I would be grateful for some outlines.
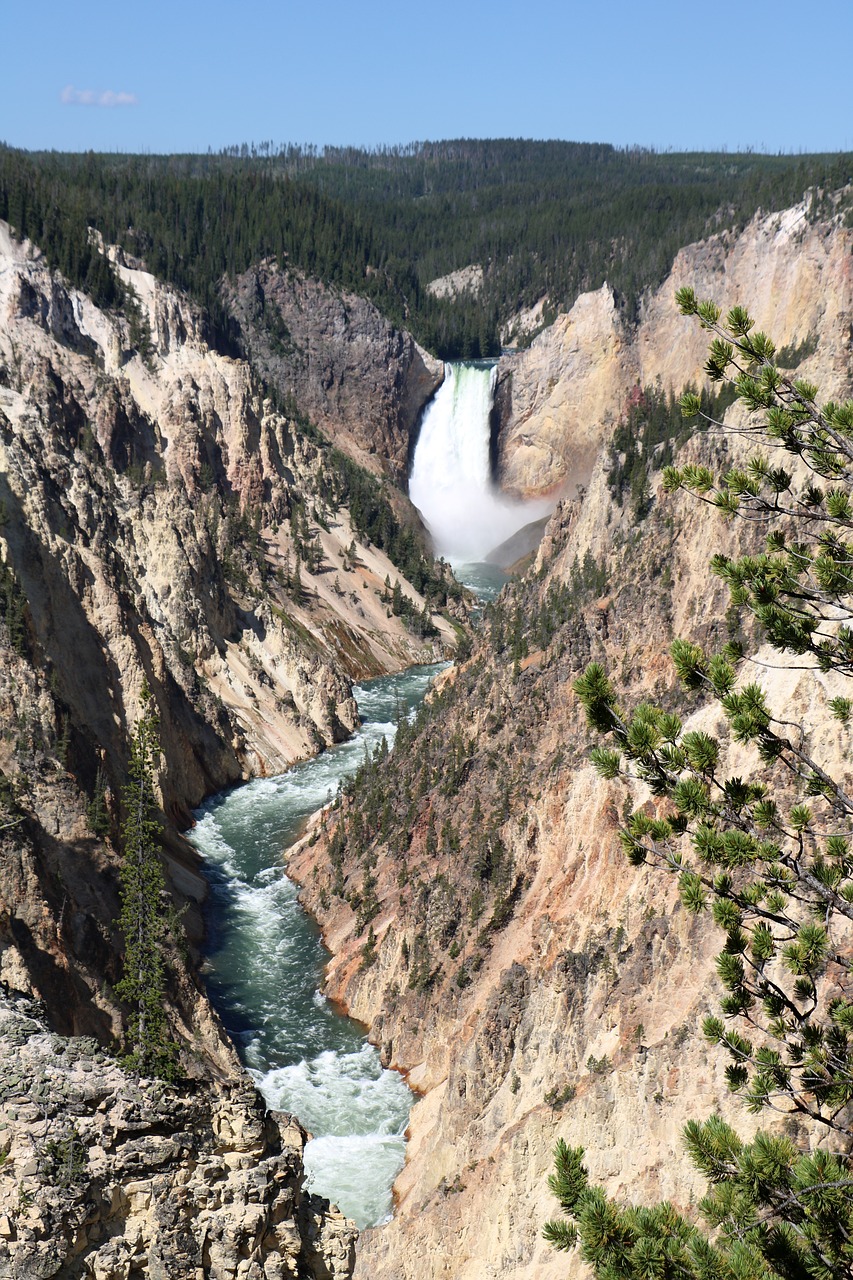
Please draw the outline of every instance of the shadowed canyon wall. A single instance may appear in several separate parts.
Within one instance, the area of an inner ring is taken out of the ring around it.
[[[422,410],[444,378],[444,364],[427,354],[408,334],[394,328],[367,299],[320,284],[291,269],[285,271],[268,261],[241,276],[226,294],[253,362],[283,395],[298,406],[328,436],[374,470],[385,471],[404,489],[412,443]]]

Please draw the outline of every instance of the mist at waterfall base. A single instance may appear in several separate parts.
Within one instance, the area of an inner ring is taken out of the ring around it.
[[[392,743],[398,717],[416,709],[439,666],[430,666],[371,681],[354,689],[363,723],[351,740],[274,778],[258,779],[212,798],[200,810],[189,838],[202,855],[211,889],[207,913],[208,992],[269,1108],[293,1113],[314,1136],[306,1147],[304,1160],[311,1190],[328,1198],[361,1227],[381,1222],[392,1212],[391,1186],[404,1161],[405,1135],[413,1097],[399,1074],[382,1069],[378,1054],[357,1024],[336,1012],[320,992],[327,954],[316,926],[298,902],[296,886],[286,877],[282,852],[300,836],[306,819],[335,795],[339,781],[353,774],[384,737]]]
[[[554,504],[546,500],[513,501],[496,490],[491,478],[489,417],[494,393],[496,365],[483,362],[446,364],[444,381],[424,413],[409,477],[409,497],[421,514],[433,540],[435,552],[450,561],[458,571],[485,561],[491,552],[527,524],[548,514]]]

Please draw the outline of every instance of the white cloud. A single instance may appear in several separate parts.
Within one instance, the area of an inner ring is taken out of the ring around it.
[[[138,104],[138,99],[135,94],[122,91],[116,92],[111,90],[99,91],[88,89],[78,89],[69,83],[62,91],[59,98],[64,105],[78,105],[110,108],[125,106],[134,106]]]

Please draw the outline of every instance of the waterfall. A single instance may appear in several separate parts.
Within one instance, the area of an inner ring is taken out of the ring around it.
[[[424,413],[409,480],[409,497],[419,510],[431,534],[436,553],[459,565],[485,560],[489,553],[521,528],[549,513],[552,504],[548,501],[516,502],[500,494],[492,484],[490,460],[490,417],[497,366],[480,363],[450,363],[445,366],[445,380]]]

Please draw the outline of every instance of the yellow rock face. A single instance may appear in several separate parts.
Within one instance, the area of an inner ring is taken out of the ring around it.
[[[528,497],[561,492],[570,497],[589,481],[595,457],[622,411],[631,386],[659,384],[679,394],[688,382],[700,383],[706,355],[706,334],[679,314],[673,296],[680,286],[691,285],[699,297],[711,297],[725,310],[736,304],[748,307],[758,326],[782,347],[795,347],[811,338],[817,349],[802,367],[803,374],[818,380],[828,397],[837,394],[845,382],[850,356],[850,324],[853,313],[852,233],[842,227],[809,223],[804,205],[779,214],[757,215],[741,234],[724,233],[681,250],[665,283],[644,301],[638,326],[629,328],[621,318],[610,287],[582,296],[523,352],[502,358],[499,368],[500,476],[505,490]]]

